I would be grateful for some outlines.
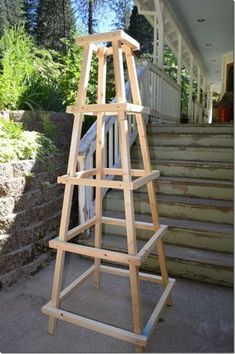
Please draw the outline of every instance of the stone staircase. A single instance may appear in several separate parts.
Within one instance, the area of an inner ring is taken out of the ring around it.
[[[153,169],[159,169],[161,176],[156,182],[156,186],[161,222],[168,225],[169,229],[165,238],[165,247],[169,273],[176,276],[229,286],[233,284],[233,130],[233,125],[163,125],[149,124],[147,131]],[[105,225],[104,230],[104,246],[110,249],[121,250],[126,249],[126,241],[124,228]],[[123,193],[116,190],[110,190],[104,200],[105,215],[123,217],[124,208],[123,199]],[[143,220],[150,220],[150,211],[145,187],[134,193],[136,219]],[[142,168],[140,161],[140,148],[137,141],[131,150],[132,168]],[[157,255],[153,252],[144,264],[143,269],[151,271],[158,271]],[[148,237],[148,232],[137,229],[138,243],[140,247]]]

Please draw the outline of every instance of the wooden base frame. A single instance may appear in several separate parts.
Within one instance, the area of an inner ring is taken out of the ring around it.
[[[136,345],[144,348],[147,344],[148,340],[152,333],[157,323],[171,293],[173,287],[175,283],[174,279],[169,278],[169,282],[167,286],[164,290],[160,298],[144,328],[141,334],[137,334],[133,332],[126,330],[94,320],[52,306],[51,301],[42,308],[42,312],[46,315],[51,316],[56,319],[58,319],[104,334]],[[81,285],[86,279],[89,276],[94,272],[94,264],[85,272],[62,291],[59,293],[59,304]],[[100,268],[101,272],[127,277],[131,276],[129,270],[117,268],[109,266],[101,265]],[[139,279],[145,281],[149,281],[154,283],[163,284],[163,280],[160,276],[139,272]]]

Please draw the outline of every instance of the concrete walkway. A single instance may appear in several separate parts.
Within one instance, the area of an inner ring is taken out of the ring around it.
[[[29,352],[50,353],[122,352],[134,352],[133,345],[60,321],[55,336],[47,335],[47,317],[41,314],[40,308],[49,301],[51,290],[54,262],[51,262],[47,267],[31,278],[19,280],[13,287],[0,291],[0,351],[4,353],[9,352],[25,353]],[[179,279],[177,279],[173,297],[174,306],[166,309],[149,342],[146,352],[175,353],[185,353],[233,352],[233,293],[232,289]],[[106,274],[102,276],[102,286],[100,290],[94,289],[92,285],[92,278],[88,278],[86,282],[63,303],[63,307],[77,313],[131,330],[132,325],[129,289],[129,282],[126,278]],[[159,296],[159,285],[143,282],[141,286],[143,311],[143,321],[147,320]],[[71,254],[66,260],[65,279],[65,284],[69,283],[90,266],[91,262]]]

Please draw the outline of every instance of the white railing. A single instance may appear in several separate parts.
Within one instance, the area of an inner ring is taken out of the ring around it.
[[[143,92],[142,101],[145,106],[150,107],[151,112],[151,116],[156,118],[160,123],[180,123],[180,107],[181,91],[180,86],[161,69],[157,65],[149,62],[146,66],[146,73],[144,77],[144,86],[145,88]]]
[[[146,65],[138,66],[137,73],[140,85],[140,89],[143,105],[149,107],[151,111],[150,116],[157,119],[160,123],[173,122],[177,123],[180,119],[180,88],[175,81],[170,78],[155,64],[147,63]],[[117,116],[105,116],[105,135],[104,158],[104,167],[115,168],[120,167],[119,140]],[[95,167],[96,137],[96,121],[86,133],[81,140],[79,148],[79,154],[78,161],[80,170],[90,169]],[[93,216],[94,210],[94,187],[79,186],[79,209],[80,223],[84,223],[89,218]],[[135,119],[133,115],[128,115],[129,131],[129,144],[132,145],[137,136],[137,128]],[[129,82],[126,82],[126,92],[127,100],[131,100],[131,92]],[[110,180],[114,176],[107,176]],[[103,197],[107,191],[103,190]],[[146,123],[149,117],[145,117]]]
[[[204,123],[204,118],[203,107],[201,103],[196,100],[192,102],[192,111],[193,123],[199,123],[197,124]]]

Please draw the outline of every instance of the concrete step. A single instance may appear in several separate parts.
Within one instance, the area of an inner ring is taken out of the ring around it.
[[[233,226],[226,224],[219,224],[208,222],[197,221],[181,219],[177,219],[166,217],[160,217],[160,223],[168,225],[168,231],[164,237],[165,241],[169,244],[181,246],[214,251],[232,253],[233,251]],[[125,227],[104,224],[103,227],[103,234],[123,235],[122,236],[126,235],[126,231]],[[137,229],[136,232],[138,239],[143,240],[147,239],[152,235],[152,231]],[[118,212],[107,211],[103,214],[106,216],[124,219],[125,217],[124,213]],[[135,213],[135,219],[138,221],[152,222],[150,215],[139,214]]]
[[[174,276],[192,279],[205,282],[214,283],[220,285],[229,286],[233,286],[233,256],[225,253],[212,251],[208,251],[184,247],[169,245],[165,245],[165,251],[168,270],[170,276]],[[106,249],[117,251],[126,252],[127,246],[126,237],[110,235],[104,235],[102,247]],[[155,273],[159,273],[159,266],[157,253],[153,251],[140,268]],[[82,243],[87,245],[94,246],[94,237],[92,237],[88,240],[83,240]],[[145,243],[144,241],[138,241],[138,250],[142,248]]]
[[[201,134],[195,133],[164,133],[156,132],[152,133],[150,130],[147,135],[149,145],[159,146],[163,145],[184,146],[201,146],[224,147],[233,147],[234,143],[233,138],[233,134],[213,134],[199,133]],[[139,144],[139,140],[137,140],[137,144]]]
[[[233,163],[217,162],[189,161],[181,160],[171,160],[173,159],[165,160],[158,160],[154,159],[156,160],[152,160],[152,169],[160,169],[160,176],[170,176],[187,177],[207,179],[213,179],[228,180],[233,181]],[[132,168],[143,169],[143,163],[138,159],[132,159]]]
[[[179,133],[196,133],[201,134],[199,133],[212,134],[233,134],[233,124],[196,124],[198,125],[192,124],[184,124],[168,125],[151,123],[147,125],[147,133]]]
[[[183,219],[229,224],[233,224],[233,203],[230,201],[212,200],[208,199],[184,197],[172,195],[164,195],[158,194],[159,212],[160,216]],[[124,212],[123,192],[113,190],[108,192],[104,201],[104,206],[105,210],[120,211]],[[149,203],[147,193],[135,192],[134,196],[135,212],[143,214],[150,214]]]
[[[190,160],[203,161],[228,162],[233,163],[233,149],[224,147],[202,147],[204,146],[199,147],[171,146],[163,146],[155,147],[151,146],[149,147],[151,159],[164,160],[181,160],[190,161]],[[131,152],[132,159],[142,159],[141,151],[139,146],[134,145]]]

